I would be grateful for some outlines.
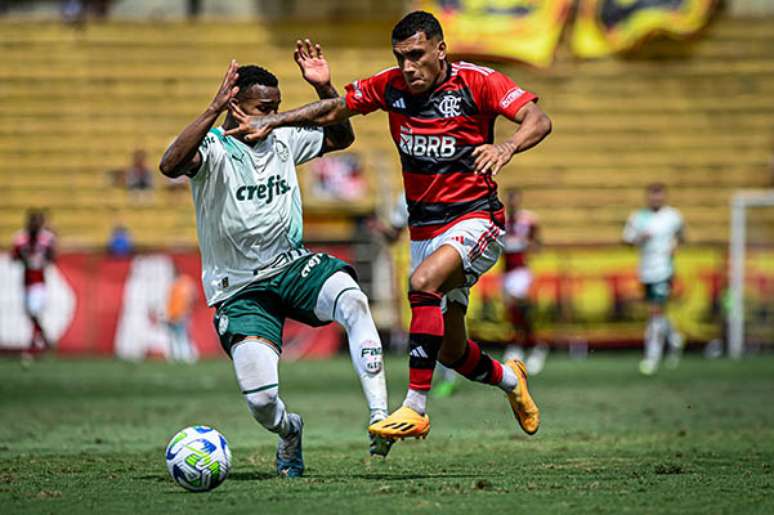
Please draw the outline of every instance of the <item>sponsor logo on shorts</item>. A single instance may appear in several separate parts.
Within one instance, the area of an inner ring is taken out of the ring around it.
[[[226,332],[228,328],[229,323],[229,319],[227,315],[223,315],[219,318],[218,325],[218,331],[220,335],[224,335]]]
[[[312,268],[319,264],[322,260],[322,257],[318,254],[310,258],[304,266],[300,274],[302,278],[306,278],[310,273]]]

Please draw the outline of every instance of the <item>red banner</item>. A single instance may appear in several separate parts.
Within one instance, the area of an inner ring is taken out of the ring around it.
[[[56,342],[57,351],[66,354],[116,355],[128,359],[143,359],[149,356],[169,357],[176,333],[169,312],[171,287],[178,276],[187,276],[196,286],[190,305],[182,319],[182,331],[199,356],[213,356],[223,353],[212,321],[214,310],[206,305],[200,283],[200,259],[197,252],[151,253],[127,258],[116,258],[97,253],[75,252],[60,255],[56,264],[46,271],[46,306],[41,316],[42,324],[50,339]],[[21,266],[11,260],[9,255],[0,253],[0,348],[7,350],[20,350],[28,348],[32,335],[32,328],[24,309],[24,292]],[[288,319],[283,336],[285,357],[290,359],[326,357],[336,352],[340,346],[342,330],[335,324],[315,329]],[[346,247],[314,249],[327,252],[346,260],[349,253]]]

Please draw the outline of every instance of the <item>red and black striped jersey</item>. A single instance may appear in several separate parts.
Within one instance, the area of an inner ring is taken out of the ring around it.
[[[53,233],[45,229],[41,229],[33,238],[26,229],[15,234],[13,241],[13,248],[12,255],[14,259],[22,261],[24,268],[24,286],[30,286],[36,284],[45,282],[45,268],[53,262],[55,251],[55,244],[56,240]]]
[[[391,134],[400,154],[409,213],[409,227],[412,240],[424,240],[436,236],[458,221],[470,218],[492,218],[502,226],[504,222],[503,207],[497,196],[497,185],[491,177],[475,175],[473,151],[477,146],[493,142],[495,117],[502,115],[512,120],[524,105],[537,99],[535,95],[522,89],[507,76],[492,69],[464,62],[455,62],[449,66],[446,77],[431,92],[417,96],[411,94],[398,67],[385,70],[367,79],[356,81],[346,86],[346,103],[350,110],[364,114],[380,109],[388,111]]]
[[[506,232],[504,240],[504,260],[506,272],[527,266],[527,256],[530,242],[534,241],[538,228],[538,219],[536,215],[529,210],[520,209],[515,213],[510,213],[506,220],[505,229]]]

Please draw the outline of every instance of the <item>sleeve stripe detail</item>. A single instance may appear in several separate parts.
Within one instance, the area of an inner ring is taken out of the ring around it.
[[[457,69],[475,71],[483,75],[487,76],[495,72],[494,69],[477,65],[463,61],[458,62],[460,63],[454,63],[452,66],[454,70],[455,66]]]

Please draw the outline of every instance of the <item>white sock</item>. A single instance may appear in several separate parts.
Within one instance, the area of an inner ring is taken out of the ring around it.
[[[645,349],[644,356],[646,360],[656,363],[660,361],[662,356],[664,339],[666,331],[665,320],[663,316],[656,315],[651,317],[648,323],[645,334]]]
[[[279,356],[273,347],[264,340],[251,337],[233,345],[231,353],[237,381],[244,396],[253,417],[266,429],[283,437],[287,436],[292,430],[287,414],[286,408],[278,394],[278,368]]]
[[[426,411],[427,397],[428,393],[427,391],[423,391],[408,389],[406,397],[402,405],[412,409],[421,415],[425,415]]]
[[[508,366],[502,365],[503,374],[502,379],[497,386],[507,393],[509,393],[515,389],[519,385],[518,377],[514,371]]]
[[[452,383],[456,382],[457,374],[454,370],[445,366],[438,362],[436,365],[436,369],[441,375],[443,381]]]
[[[346,330],[352,363],[359,378],[369,409],[369,419],[373,421],[385,418],[387,413],[387,394],[381,342],[370,312],[367,298],[352,277],[344,272],[337,272],[327,279],[320,291],[315,309],[315,315],[321,320],[334,320]]]

